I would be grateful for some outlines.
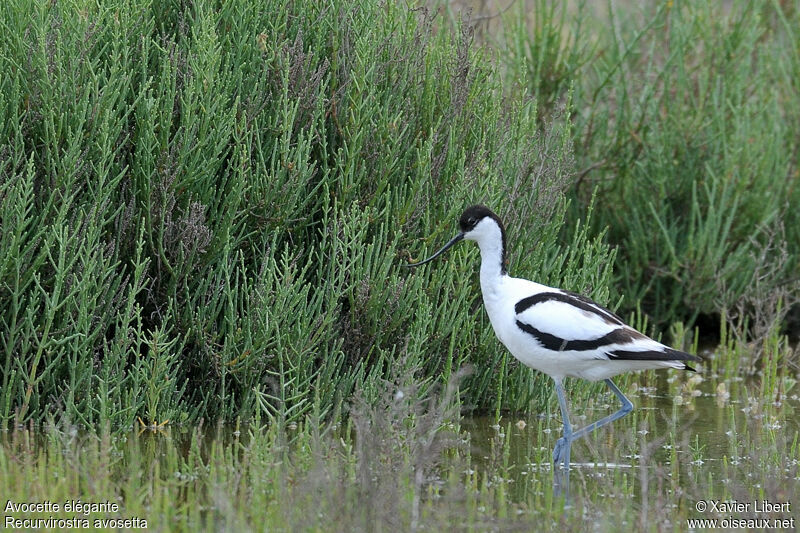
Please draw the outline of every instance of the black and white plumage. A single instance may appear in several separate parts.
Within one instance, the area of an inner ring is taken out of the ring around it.
[[[622,372],[648,369],[669,368],[693,370],[686,361],[699,361],[698,357],[663,345],[627,325],[615,314],[584,296],[568,291],[509,276],[506,270],[506,238],[504,226],[498,216],[484,206],[476,205],[465,210],[459,221],[461,232],[430,258],[408,266],[417,266],[429,262],[463,239],[477,241],[481,254],[480,282],[483,299],[489,319],[498,338],[517,359],[527,366],[545,373],[554,379],[564,422],[564,437],[558,441],[553,460],[569,468],[569,445],[574,439],[627,414],[633,407],[609,378]],[[565,376],[581,378],[594,381],[604,379],[623,404],[620,411],[584,428],[572,432],[562,385]]]

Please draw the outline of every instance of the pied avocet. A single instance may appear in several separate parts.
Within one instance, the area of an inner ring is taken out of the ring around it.
[[[700,361],[698,357],[663,345],[625,324],[618,316],[588,298],[572,292],[509,276],[506,267],[507,243],[504,226],[499,217],[485,206],[475,205],[465,210],[459,221],[461,231],[430,258],[407,266],[420,266],[435,259],[461,240],[477,241],[481,254],[480,281],[484,305],[497,337],[517,359],[527,366],[549,375],[554,381],[563,421],[563,436],[557,441],[553,454],[554,465],[569,471],[571,443],[578,438],[629,413],[634,406],[611,380],[612,376],[628,371],[664,368],[693,370],[686,361]],[[566,376],[596,381],[603,379],[623,405],[617,412],[577,430],[572,429],[562,382]]]

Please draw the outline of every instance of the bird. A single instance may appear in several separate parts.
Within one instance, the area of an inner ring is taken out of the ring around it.
[[[507,269],[507,238],[505,228],[500,218],[485,205],[473,205],[465,210],[459,220],[460,232],[429,258],[405,266],[416,267],[429,263],[463,240],[476,241],[481,253],[480,284],[484,306],[496,336],[512,355],[524,365],[548,375],[554,382],[562,418],[563,434],[554,447],[553,456],[554,469],[569,472],[571,443],[577,439],[630,413],[634,406],[610,378],[628,371],[668,368],[695,371],[688,363],[701,360],[697,356],[668,347],[631,327],[613,312],[590,299],[577,293],[510,276]],[[622,404],[619,410],[580,429],[574,429],[571,424],[563,383],[564,377],[579,378],[591,381],[603,380]]]

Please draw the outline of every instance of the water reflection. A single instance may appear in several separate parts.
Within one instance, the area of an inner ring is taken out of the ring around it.
[[[775,455],[772,462],[783,466],[785,475],[791,476],[797,467],[797,457],[780,457],[775,453],[777,441],[790,444],[798,439],[800,399],[796,394],[782,397],[780,402],[764,398],[758,381],[747,383],[737,378],[729,382],[706,380],[697,375],[684,383],[679,391],[673,382],[674,377],[663,377],[651,387],[622,387],[635,406],[631,414],[574,442],[571,451],[571,474],[573,485],[577,477],[585,491],[609,490],[608,479],[635,484],[637,496],[647,491],[648,478],[673,478],[672,486],[715,479],[723,484],[738,481],[732,478],[750,476],[749,469],[759,469],[768,453]],[[515,502],[525,501],[532,493],[545,494],[550,483],[554,483],[555,493],[568,491],[569,477],[565,473],[553,472],[551,452],[562,431],[556,400],[553,396],[550,416],[531,414],[504,415],[498,423],[493,416],[476,416],[465,418],[460,426],[468,435],[473,468],[486,474],[490,483],[505,484],[508,495]],[[616,398],[603,390],[586,402],[571,401],[573,425],[578,427],[614,411],[617,407]]]

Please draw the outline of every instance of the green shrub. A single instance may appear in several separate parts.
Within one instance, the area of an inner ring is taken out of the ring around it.
[[[436,30],[434,16],[395,5],[366,2],[196,2],[191,5],[129,1],[98,5],[16,1],[2,5],[2,113],[0,314],[2,318],[2,418],[7,422],[56,414],[86,425],[108,420],[115,427],[213,418],[250,418],[260,411],[281,420],[297,420],[311,409],[327,414],[358,386],[366,393],[400,361],[425,369],[422,385],[444,380],[468,362],[477,370],[462,387],[462,401],[477,408],[524,407],[537,398],[533,374],[513,363],[495,339],[480,308],[476,252],[465,249],[421,273],[399,268],[410,258],[426,253],[455,231],[455,218],[466,205],[484,201],[506,216],[514,243],[514,266],[527,275],[607,299],[611,252],[583,223],[566,230],[564,193],[574,166],[568,116],[564,111],[541,123],[534,100],[504,97],[499,74],[483,50],[475,50],[468,25]]]
[[[792,302],[797,298],[796,272],[800,226],[794,206],[799,199],[796,133],[800,118],[797,86],[798,58],[796,30],[799,12],[776,2],[755,8],[749,2],[733,2],[727,11],[709,3],[659,2],[621,10],[610,3],[599,24],[582,8],[569,26],[556,20],[547,26],[561,25],[565,51],[549,53],[558,72],[576,72],[559,86],[574,84],[575,150],[580,170],[573,217],[580,216],[591,197],[596,205],[595,228],[608,231],[609,243],[618,247],[616,270],[620,277],[616,290],[625,296],[624,307],[631,310],[639,304],[662,328],[677,320],[692,322],[699,314],[718,315],[731,310],[760,294],[783,291]],[[589,24],[588,37],[576,43],[566,39]],[[788,256],[762,252],[785,244]],[[510,61],[511,71],[524,70],[529,62]],[[523,39],[512,31],[513,45]]]
[[[470,24],[389,2],[171,2],[124,0],[97,4],[13,0],[0,6],[0,360],[0,417],[7,423],[54,415],[85,424],[107,421],[116,427],[203,419],[248,419],[262,413],[278,421],[296,421],[308,412],[333,413],[357,387],[366,396],[398,365],[415,369],[424,390],[472,363],[475,372],[461,383],[461,405],[481,409],[526,409],[548,396],[547,381],[518,364],[496,340],[482,309],[477,278],[478,254],[466,245],[435,264],[413,273],[400,266],[431,251],[453,235],[457,216],[468,204],[484,202],[504,217],[509,233],[512,273],[589,294],[603,303],[641,309],[660,326],[714,313],[772,332],[769,305],[780,315],[796,301],[797,225],[797,104],[797,12],[773,3],[752,12],[736,2],[722,17],[703,5],[662,3],[622,16],[610,5],[607,25],[595,23],[584,4],[576,12],[536,1],[506,19],[497,50],[476,47]]]

